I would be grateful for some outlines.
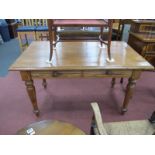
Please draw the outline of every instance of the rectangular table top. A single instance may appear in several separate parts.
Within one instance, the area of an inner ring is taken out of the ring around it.
[[[101,44],[98,42],[59,42],[57,45],[56,50],[53,51],[52,64],[47,63],[47,59],[49,61],[50,47],[49,41],[35,41],[30,44],[30,45],[19,57],[15,62],[11,65],[10,70],[14,71],[33,70],[98,70],[102,69],[125,70],[153,70],[154,68],[141,56],[130,47],[126,42],[118,41],[113,41],[111,44],[111,54],[115,61],[110,63],[106,61],[107,55],[107,47],[101,49],[99,46]]]

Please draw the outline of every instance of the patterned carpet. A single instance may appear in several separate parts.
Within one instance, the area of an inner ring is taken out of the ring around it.
[[[118,79],[114,89],[112,89],[110,86],[111,79],[59,79],[47,80],[48,84],[47,91],[42,86],[42,80],[35,80],[35,84],[36,88],[38,103],[41,113],[40,117],[36,118],[32,111],[32,107],[25,88],[24,82],[22,82],[19,73],[13,72],[9,72],[8,76],[4,78],[0,78],[0,91],[1,89],[0,98],[0,134],[15,134],[17,130],[33,122],[41,120],[49,119],[53,119],[65,121],[76,125],[88,134],[90,130],[90,127],[92,115],[92,110],[89,102],[98,102],[101,109],[104,122],[113,122],[133,120],[139,120],[148,119],[152,113],[155,109],[155,88],[153,84],[155,75],[154,76],[154,72],[146,72],[142,74],[141,79],[137,83],[135,90],[134,96],[130,102],[127,113],[123,116],[119,114],[120,107],[123,101],[124,95],[124,90],[128,80],[125,80],[124,84],[121,86]]]

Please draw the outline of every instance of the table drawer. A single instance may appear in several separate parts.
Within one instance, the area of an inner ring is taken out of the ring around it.
[[[84,77],[127,77],[131,76],[132,72],[133,71],[119,71],[109,70],[106,70],[102,71],[84,71],[83,74]]]
[[[131,76],[132,72],[133,71],[123,71],[117,70],[119,71],[111,70],[113,71],[108,71],[107,75],[108,73],[108,75],[112,75],[116,76],[114,75],[118,76],[121,75],[121,76],[125,75],[123,76]]]
[[[31,73],[32,77],[39,78],[76,78],[81,77],[85,78],[90,77],[98,78],[107,77],[127,77],[131,76],[132,71],[124,71],[108,70],[92,70],[88,71],[90,70],[85,71],[81,70],[82,71],[32,71]]]
[[[81,71],[34,71],[31,73],[32,77],[39,78],[64,78],[62,77],[67,78],[71,78],[72,76],[72,78],[76,77],[74,78],[79,77],[81,77]]]

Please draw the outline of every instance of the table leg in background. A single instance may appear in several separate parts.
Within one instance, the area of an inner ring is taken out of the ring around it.
[[[133,91],[135,86],[136,86],[136,81],[139,79],[140,75],[140,71],[133,71],[132,76],[129,78],[127,86],[124,100],[123,105],[121,111],[121,112],[123,115],[126,111],[127,113],[127,109],[129,102],[129,101],[133,95]]]

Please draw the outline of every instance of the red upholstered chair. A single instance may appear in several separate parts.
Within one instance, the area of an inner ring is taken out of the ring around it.
[[[113,20],[94,19],[48,19],[48,28],[49,32],[50,48],[50,54],[49,61],[51,61],[53,52],[53,49],[56,48],[56,43],[60,41],[58,36],[57,33],[57,27],[90,27],[100,27],[100,33],[99,40],[102,48],[102,44],[108,45],[107,46],[108,58],[110,62],[111,58],[110,49],[112,33],[112,28]],[[103,31],[104,27],[107,28],[109,28],[108,33],[108,38],[106,42],[102,39],[103,35]]]

